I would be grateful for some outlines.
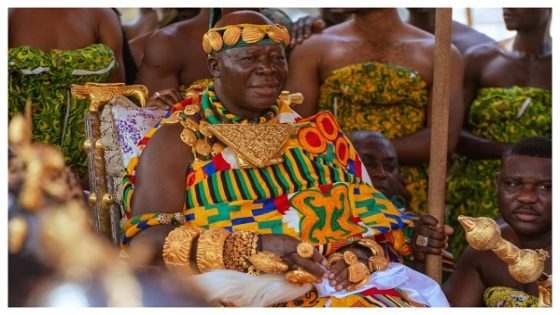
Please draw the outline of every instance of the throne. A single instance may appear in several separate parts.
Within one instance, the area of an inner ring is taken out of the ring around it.
[[[88,198],[95,230],[108,238],[116,245],[120,243],[120,231],[121,221],[124,217],[122,206],[122,177],[129,160],[138,153],[137,144],[149,130],[153,128],[165,114],[169,108],[155,107],[145,107],[148,91],[146,87],[142,85],[106,84],[88,83],[84,85],[72,85],[71,89],[72,97],[79,99],[89,99],[91,104],[84,120],[86,139],[83,146],[88,155],[88,170],[90,190]]]

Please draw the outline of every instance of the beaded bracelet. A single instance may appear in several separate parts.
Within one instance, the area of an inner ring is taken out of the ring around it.
[[[225,241],[223,251],[224,263],[226,268],[243,272],[247,272],[251,264],[246,258],[251,256],[257,253],[257,250],[259,238],[259,234],[254,232],[243,230],[233,232]]]
[[[186,220],[185,216],[180,212],[173,213],[161,212],[152,212],[135,216],[128,220],[122,228],[122,237],[121,244],[123,248],[126,248],[130,242],[132,238],[142,231],[153,226],[162,225],[171,225],[176,227],[185,224]]]

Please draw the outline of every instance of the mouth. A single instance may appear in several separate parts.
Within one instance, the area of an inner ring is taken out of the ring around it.
[[[512,214],[518,220],[524,222],[533,222],[539,218],[540,214],[531,208],[519,208],[515,210],[514,210]]]
[[[278,92],[278,85],[274,83],[270,84],[261,84],[250,86],[250,89],[256,93],[256,94],[264,96],[273,96],[271,95],[277,96]]]

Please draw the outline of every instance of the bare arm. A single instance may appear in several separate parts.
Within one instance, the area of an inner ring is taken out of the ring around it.
[[[448,146],[448,154],[454,153],[458,143],[463,121],[464,110],[462,94],[463,74],[463,67],[459,51],[453,46],[451,53],[451,79],[449,83],[450,94],[449,113]],[[431,97],[432,91],[430,87],[430,101],[427,112],[427,123],[425,128],[414,133],[397,139],[391,139],[394,145],[401,164],[408,165],[417,165],[429,161],[431,128],[432,123],[431,118]]]
[[[121,24],[118,17],[112,9],[101,9],[103,11],[100,17],[99,34],[99,42],[108,46],[113,50],[116,60],[116,69],[111,78],[111,82],[125,82],[125,66],[123,56],[123,40]]]
[[[455,270],[443,287],[444,292],[451,306],[462,307],[478,307],[483,306],[483,294],[486,287],[481,277],[481,275],[478,269],[478,262],[484,263],[482,252],[477,252],[469,246],[463,253]]]
[[[512,144],[497,142],[479,137],[471,133],[468,121],[471,103],[475,100],[480,84],[480,78],[483,67],[487,64],[487,48],[485,46],[466,51],[464,56],[465,66],[464,91],[464,98],[466,110],[465,113],[464,129],[462,131],[457,152],[470,158],[491,159],[500,158],[503,152],[513,145]]]
[[[289,63],[289,75],[286,89],[292,92],[301,92],[304,97],[304,102],[294,108],[298,113],[304,117],[308,117],[318,112],[318,103],[320,83],[320,76],[319,72],[320,60],[320,55],[318,52],[315,38],[311,37],[293,50],[290,56]]]
[[[194,159],[189,147],[180,140],[181,126],[174,125],[172,126],[163,126],[156,132],[143,152],[136,170],[135,181],[135,188],[131,205],[133,216],[150,212],[177,212],[183,210],[185,194],[185,178],[188,167]],[[159,257],[165,236],[173,228],[169,226],[156,226],[141,232],[132,240],[130,247],[132,251],[135,246],[142,246],[142,244],[151,244],[157,252]]]
[[[171,39],[160,31],[156,31],[148,38],[144,47],[144,56],[139,67],[136,82],[137,83],[146,85],[151,93],[166,89],[176,89],[179,85],[178,73],[180,73],[181,67],[181,61],[180,52]]]

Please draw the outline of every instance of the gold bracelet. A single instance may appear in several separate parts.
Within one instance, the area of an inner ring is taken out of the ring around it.
[[[215,269],[225,269],[224,259],[223,257],[224,243],[226,239],[231,233],[224,229],[212,229],[214,230],[209,230],[199,236],[198,245],[196,256],[197,265],[200,272],[203,273]]]
[[[365,239],[360,239],[357,243],[357,245],[361,246],[368,249],[373,254],[368,259],[368,267],[370,272],[381,271],[387,269],[388,265],[388,261],[385,257],[385,253],[381,245],[378,244],[375,240],[367,238],[363,238]]]
[[[171,270],[191,273],[195,273],[194,268],[192,269],[190,257],[192,245],[194,241],[204,230],[197,227],[191,227],[183,225],[183,226],[174,229],[169,233],[164,242],[162,256],[167,268]]]
[[[259,234],[254,232],[244,230],[240,230],[233,233],[227,237],[224,243],[223,258],[226,269],[237,270],[237,271],[246,272],[250,266],[250,262],[248,262],[246,258],[257,253],[258,238]]]

